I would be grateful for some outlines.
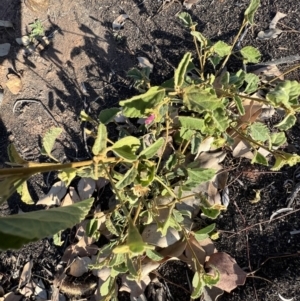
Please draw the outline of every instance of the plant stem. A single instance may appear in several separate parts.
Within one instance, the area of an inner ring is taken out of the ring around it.
[[[229,54],[226,56],[221,66],[216,73],[216,77],[221,73],[225,66],[228,60],[231,55],[233,49],[239,38],[239,37],[241,34],[243,30],[247,23],[247,22],[244,18],[243,22],[242,26],[241,26],[239,31],[235,38],[234,39],[234,40],[231,46]]]
[[[169,188],[162,180],[157,174],[154,178],[154,180],[155,180],[161,184],[169,193],[169,194],[175,198],[177,200],[178,200],[177,196],[176,196],[172,190],[172,189]]]

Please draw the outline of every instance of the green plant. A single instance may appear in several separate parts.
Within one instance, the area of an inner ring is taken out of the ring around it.
[[[30,42],[33,42],[38,39],[43,37],[45,35],[45,31],[42,22],[38,19],[36,19],[33,23],[29,24],[31,31],[28,35]]]
[[[246,64],[259,62],[260,54],[254,47],[247,46],[238,51],[233,49],[244,26],[253,24],[253,16],[259,5],[259,0],[252,0],[246,12],[242,27],[232,45],[221,42],[213,43],[198,32],[189,14],[183,12],[178,16],[190,30],[194,40],[200,67],[194,65],[191,53],[186,53],[176,69],[174,77],[159,86],[151,86],[149,78],[150,70],[130,70],[130,76],[135,79],[137,90],[146,92],[120,102],[121,107],[102,110],[97,121],[82,111],[81,120],[92,124],[95,128],[88,133],[96,139],[92,148],[93,160],[69,163],[37,163],[24,161],[17,153],[12,144],[9,148],[9,152],[12,168],[0,169],[1,204],[17,189],[23,200],[30,200],[26,182],[33,174],[59,170],[58,177],[68,186],[76,176],[97,179],[101,177],[109,180],[116,205],[97,215],[89,224],[87,232],[90,236],[99,237],[96,221],[104,218],[105,228],[110,234],[110,242],[98,250],[99,261],[91,268],[110,268],[110,274],[103,281],[100,291],[104,301],[117,297],[116,276],[127,275],[127,280],[140,282],[148,273],[170,257],[176,257],[187,262],[194,271],[192,298],[198,298],[203,293],[209,294],[206,288],[227,289],[218,285],[219,277],[228,277],[228,270],[223,272],[222,264],[205,260],[205,256],[213,254],[206,248],[208,243],[214,249],[210,236],[215,229],[215,224],[193,228],[192,223],[200,210],[208,217],[215,219],[225,207],[218,203],[212,203],[202,185],[215,179],[217,169],[204,167],[200,152],[212,149],[233,149],[242,141],[253,155],[252,162],[268,165],[268,159],[261,153],[262,149],[274,156],[275,163],[272,169],[277,170],[286,164],[293,165],[300,162],[300,157],[278,149],[286,142],[285,131],[295,124],[295,115],[299,110],[298,98],[300,94],[300,84],[295,81],[283,81],[273,87],[262,82],[256,75],[240,70],[232,74],[224,70],[231,55],[238,57]],[[35,233],[30,238],[24,231],[38,226],[33,217],[40,214],[47,215],[54,224],[52,211],[64,208],[58,208],[39,213],[33,213],[27,218],[33,222],[28,228],[13,229],[14,217],[5,217],[5,227],[0,217],[0,249],[20,247],[14,237],[18,236],[23,243],[41,238],[49,233]],[[259,119],[264,104],[284,112],[285,116],[273,132]],[[119,138],[113,142],[108,134],[107,127],[114,123],[115,117],[121,114],[127,119],[129,126],[137,118],[144,118],[144,122],[138,129],[134,126],[128,129],[119,127]],[[54,128],[49,131],[43,140],[43,153],[57,161],[50,153],[62,129]],[[151,241],[147,234],[148,230],[156,237],[176,238],[173,244],[157,247],[157,241]],[[87,200],[82,206],[82,212],[73,214],[81,220],[92,205],[92,200]],[[58,227],[51,229],[53,235],[68,225],[62,224],[58,216]],[[261,88],[267,93],[265,98],[252,95]],[[241,270],[239,278],[244,279],[247,275]],[[219,256],[226,260],[223,252],[210,257]],[[2,237],[6,238],[6,244],[2,243]]]

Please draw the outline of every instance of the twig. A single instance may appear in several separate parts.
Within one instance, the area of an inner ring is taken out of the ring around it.
[[[241,233],[255,227],[256,226],[261,225],[266,223],[270,223],[270,222],[269,218],[268,220],[256,223],[245,228],[240,230],[237,232],[229,236],[228,239]],[[285,214],[280,216],[273,219],[271,220],[274,221],[276,220],[284,217],[297,212],[300,211],[300,207],[299,209],[294,210]],[[224,231],[223,231],[224,233],[226,232]]]
[[[59,126],[58,122],[55,119],[49,110],[40,100],[32,99],[19,99],[15,101],[13,108],[13,113],[15,113],[15,110],[18,105],[18,104],[22,104],[23,102],[34,103],[40,104],[43,108],[47,114],[54,122],[57,126]]]

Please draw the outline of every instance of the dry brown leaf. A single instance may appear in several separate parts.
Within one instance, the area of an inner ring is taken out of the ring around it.
[[[94,179],[90,178],[81,178],[78,184],[77,189],[79,196],[81,200],[85,200],[91,197],[95,190],[96,185],[96,181]]]
[[[125,22],[129,17],[127,14],[122,14],[120,15],[114,20],[112,26],[114,31],[115,30],[120,30],[123,26]]]
[[[189,9],[191,8],[193,4],[195,4],[199,2],[199,0],[184,0],[183,5],[185,8]]]
[[[33,296],[35,290],[36,284],[32,281],[30,281],[30,282],[26,284],[23,288],[19,290],[20,294],[21,294],[25,297],[30,298]]]
[[[35,282],[37,283],[37,284],[35,288],[34,294],[35,296],[35,300],[38,301],[46,300],[48,299],[47,296],[47,292],[45,288],[45,286],[42,280],[42,279],[37,280],[37,278]]]
[[[223,296],[224,291],[221,289],[215,286],[213,286],[210,288],[207,286],[206,285],[203,289],[203,300],[208,301],[216,301],[222,294]]]
[[[237,158],[242,157],[250,159],[250,160],[253,159],[253,154],[251,151],[251,145],[245,141],[244,140],[240,140],[236,146],[234,148],[232,152],[233,157]]]
[[[170,258],[174,257],[179,258],[183,253],[186,248],[187,242],[182,240],[178,241],[172,245],[159,251],[160,255],[161,255],[166,258]]]
[[[144,242],[163,248],[165,248],[171,245],[172,245],[181,239],[181,236],[178,231],[173,228],[169,228],[167,231],[166,236],[162,236],[161,232],[160,232],[156,229],[158,228],[157,224],[148,224],[144,229],[142,233],[142,237]]]
[[[8,77],[8,81],[6,83],[7,88],[9,89],[12,94],[17,94],[21,91],[23,84],[22,86],[22,82],[20,78],[20,77],[14,74],[9,74]]]
[[[214,275],[215,273],[214,267],[219,271],[220,275],[220,280],[215,286],[229,293],[239,285],[244,285],[247,275],[247,273],[242,270],[231,256],[223,252],[218,252],[220,253],[215,253],[211,255],[209,259],[205,264],[205,268],[208,269],[208,273]]]
[[[19,289],[29,282],[29,281],[31,278],[31,273],[33,265],[33,260],[30,260],[24,265],[20,278],[18,287]]]
[[[70,266],[70,269],[69,274],[75,277],[79,277],[83,275],[84,273],[88,272],[88,265],[91,264],[91,259],[88,257],[82,257],[84,258],[77,257],[72,263]]]
[[[206,256],[211,256],[209,255],[213,254],[217,252],[217,250],[213,242],[210,238],[207,238],[198,242],[199,244],[204,250],[206,254]]]
[[[5,294],[3,298],[4,301],[20,301],[23,297],[23,296],[19,294],[18,295],[14,294],[16,293],[10,292],[6,294]]]
[[[270,23],[269,26],[270,29],[275,29],[277,24],[279,20],[287,16],[286,14],[279,12],[278,11]]]
[[[92,269],[92,274],[97,277],[98,277],[105,282],[110,275],[111,273],[111,268],[107,267],[104,267],[100,269]],[[97,263],[99,263],[98,260]]]
[[[251,72],[252,73],[258,76],[261,76],[263,82],[267,82],[276,77],[277,77],[281,80],[284,80],[284,76],[281,71],[280,71],[276,65],[268,65],[264,66]],[[255,97],[254,95],[251,96]]]
[[[39,200],[36,205],[44,205],[49,206],[56,205],[60,205],[61,199],[66,195],[67,189],[67,188],[64,182],[62,181],[58,181],[53,185],[47,195]]]
[[[145,290],[147,286],[150,282],[150,278],[148,275],[142,278],[141,281],[138,282],[133,280],[128,280],[125,274],[122,277],[122,285],[120,289],[120,291],[125,291],[131,294],[132,297],[136,297],[136,298],[142,294]]]
[[[137,58],[139,62],[139,67],[143,68],[147,68],[148,67],[152,73],[153,70],[153,66],[154,67],[146,57],[137,57]]]
[[[282,32],[283,31],[277,28],[271,28],[273,29],[269,29],[262,31],[260,31],[257,35],[257,39],[261,40],[265,40],[274,39],[278,37]]]

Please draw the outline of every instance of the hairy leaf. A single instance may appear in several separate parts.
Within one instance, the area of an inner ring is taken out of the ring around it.
[[[135,179],[138,173],[136,168],[134,167],[136,166],[132,166],[125,174],[121,180],[116,183],[116,188],[121,189],[129,185],[134,182]]]
[[[258,63],[260,61],[261,57],[261,53],[257,49],[252,46],[247,46],[243,48],[240,51],[243,57],[245,63]]]
[[[234,100],[236,104],[239,114],[243,116],[245,113],[245,109],[242,103],[242,99],[237,95],[235,95],[234,98]]]
[[[193,293],[192,291],[191,297],[192,299],[196,299],[200,297],[202,295],[203,291],[205,285],[200,274],[201,273],[197,271],[194,275],[192,282],[193,288]]]
[[[194,85],[192,85],[184,89],[183,100],[185,106],[190,110],[200,113],[207,110],[208,111],[213,111],[217,109],[218,108],[224,109],[224,106],[221,100],[217,96],[214,92],[213,90],[205,90],[201,87]]]
[[[267,141],[270,137],[270,133],[268,127],[264,124],[257,122],[253,122],[255,123],[252,123],[248,129],[249,129],[249,133],[254,140],[263,142]]]
[[[30,194],[28,190],[27,181],[24,181],[22,185],[20,185],[17,189],[17,191],[21,197],[21,200],[25,203],[29,205],[35,204],[34,203]]]
[[[274,155],[276,160],[274,165],[271,170],[277,171],[279,170],[285,165],[293,166],[299,163],[300,161],[300,156],[296,154],[291,154],[281,151],[276,151],[275,155]]]
[[[97,155],[101,153],[106,149],[107,145],[107,130],[105,125],[101,123],[100,124],[98,127],[97,137],[92,148],[92,151],[94,155]]]
[[[113,152],[117,154],[120,157],[125,159],[129,161],[133,161],[137,159],[137,157],[135,154],[135,153],[140,146],[140,141],[138,138],[131,136],[127,136],[117,141],[112,147]]]
[[[274,126],[281,130],[285,131],[289,129],[293,126],[294,126],[297,120],[297,117],[296,119],[295,115],[290,114],[288,115],[278,124]]]
[[[195,24],[196,23],[193,23],[192,19],[189,13],[185,12],[180,12],[182,13],[178,14],[179,19],[182,21],[185,26],[189,27],[189,28]]]
[[[51,155],[51,152],[54,145],[55,141],[62,132],[62,129],[60,128],[55,128],[53,127],[48,130],[42,140],[43,148],[41,152],[46,155],[47,155],[51,158],[56,161],[59,161]]]
[[[192,117],[183,116],[179,116],[178,118],[181,126],[184,128],[194,130],[199,130],[199,131],[203,130],[204,125],[205,127],[204,121],[203,119]]]
[[[17,249],[30,242],[36,241],[50,235],[53,235],[59,231],[71,227],[82,220],[88,213],[93,203],[94,199],[90,199],[68,206],[46,210],[43,210],[26,213],[19,215],[14,215],[0,218],[0,249],[4,250],[11,249]]]
[[[218,41],[213,47],[215,53],[217,53],[220,57],[224,57],[228,55],[229,53],[230,55],[231,50],[231,46],[222,41]]]
[[[135,118],[139,118],[144,117],[150,113],[153,113],[155,106],[156,106],[162,102],[165,96],[165,89],[160,87],[151,87],[146,93],[135,96],[127,100],[120,101],[119,103],[123,108],[123,114],[127,117]]]
[[[216,172],[216,170],[208,168],[187,168],[188,178],[184,185],[191,185],[195,184],[199,185],[200,184],[211,180],[214,176]]]
[[[118,108],[112,107],[114,108],[105,109],[101,111],[98,118],[101,123],[106,124],[107,124],[114,120],[115,116],[120,112],[120,108]]]
[[[246,89],[245,87],[244,93],[250,94],[255,92],[256,91],[257,91],[260,80],[258,76],[254,74],[250,73],[249,73],[245,75],[245,80],[247,84]]]
[[[175,88],[177,87],[181,87],[184,81],[187,70],[187,68],[191,60],[191,53],[189,52],[187,53],[186,53],[180,63],[179,63],[178,67],[175,72],[174,78],[175,82]]]
[[[209,235],[208,234],[214,230],[216,225],[215,223],[212,224],[195,232],[194,235],[197,241],[200,241],[205,239],[209,237]]]
[[[77,171],[77,169],[75,168],[67,168],[69,169],[65,169],[58,173],[58,178],[65,183],[66,186],[69,186],[72,180],[76,177]]]
[[[286,136],[284,132],[281,132],[277,133],[272,133],[271,136],[271,142],[273,146],[278,147],[282,146],[287,141]]]
[[[252,164],[256,163],[261,164],[267,166],[268,166],[268,161],[261,153],[256,150],[255,149],[254,156],[251,162]]]
[[[148,147],[142,150],[139,155],[139,158],[144,159],[149,159],[157,155],[158,150],[163,146],[165,139],[162,137],[161,137],[152,144]]]
[[[245,16],[246,21],[247,21],[252,25],[254,22],[254,15],[256,12],[260,4],[260,0],[251,0],[250,4],[249,5],[244,14]]]
[[[200,43],[201,47],[206,47],[209,43],[209,42],[200,32],[196,31],[191,31],[191,35],[193,35]]]

